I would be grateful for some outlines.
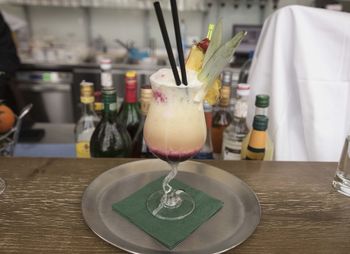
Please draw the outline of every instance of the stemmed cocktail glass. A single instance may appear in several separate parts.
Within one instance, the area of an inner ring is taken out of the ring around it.
[[[202,100],[197,100],[196,96],[203,85],[196,78],[196,72],[188,72],[188,85],[176,86],[171,69],[161,69],[150,77],[153,93],[153,97],[144,127],[144,136],[146,144],[153,154],[159,158],[169,163],[171,167],[171,172],[163,179],[162,189],[154,193],[148,198],[147,203],[148,210],[155,216],[161,219],[170,220],[176,220],[184,218],[192,212],[195,207],[195,203],[191,196],[182,190],[176,190],[170,185],[170,181],[176,176],[179,163],[188,159],[197,154],[205,142],[206,134],[206,126],[203,109]]]
[[[153,97],[144,127],[144,139],[151,152],[159,158],[169,163],[171,170],[163,181],[162,190],[157,191],[150,196],[147,201],[147,208],[155,217],[166,220],[179,220],[192,213],[195,208],[195,203],[192,197],[183,190],[176,190],[170,185],[170,181],[176,176],[179,163],[192,157],[202,148],[206,137],[206,126],[202,102],[210,87],[214,87],[214,81],[233,56],[234,52],[247,32],[241,31],[230,40],[222,44],[222,22],[218,22],[212,33],[212,39],[204,56],[203,49],[192,55],[195,64],[190,68],[186,69],[184,57],[176,3],[176,0],[170,0],[172,14],[181,75],[181,79],[176,64],[159,1],[154,3],[155,10],[170,64],[171,69],[162,69],[153,74],[150,78],[153,93]]]

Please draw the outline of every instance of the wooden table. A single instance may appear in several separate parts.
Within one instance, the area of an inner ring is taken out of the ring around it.
[[[19,158],[0,158],[0,176],[4,178],[8,185],[6,190],[0,197],[0,253],[125,253],[100,239],[85,225],[81,212],[81,198],[84,190],[94,178],[106,170],[132,160],[126,159],[61,159]],[[262,219],[254,234],[245,242],[234,249],[234,253],[350,253],[350,198],[333,191],[331,184],[337,163],[298,162],[267,162],[243,161],[234,162],[226,161],[211,161],[207,163],[231,172],[251,186],[258,196],[262,207]]]

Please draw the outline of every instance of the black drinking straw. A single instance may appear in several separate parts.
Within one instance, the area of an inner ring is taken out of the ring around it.
[[[177,6],[176,0],[171,0],[171,8],[173,20],[174,27],[176,39],[178,54],[180,67],[181,71],[182,83],[185,85],[187,85],[187,79],[185,66],[183,49],[179,22]]]
[[[173,53],[168,35],[165,23],[160,5],[161,4],[157,1],[158,2],[154,2],[154,6],[158,21],[161,31],[163,39],[167,52],[169,60],[172,70],[177,86],[181,85],[181,81],[177,70],[176,65],[175,59]]]

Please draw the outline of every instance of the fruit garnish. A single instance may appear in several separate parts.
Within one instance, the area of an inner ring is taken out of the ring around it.
[[[210,87],[206,93],[204,100],[206,100],[209,104],[214,105],[218,100],[220,96],[221,81],[218,77]]]
[[[213,38],[210,44],[204,59],[204,65],[198,75],[198,79],[204,83],[205,85],[209,87],[222,71],[227,64],[229,63],[233,56],[234,52],[247,33],[248,32],[242,31],[238,33],[230,40],[223,45],[218,48],[211,54],[210,58],[206,61],[207,54],[210,53],[211,48],[212,44],[215,40],[215,34],[216,28],[213,33]]]
[[[186,63],[186,69],[192,70],[198,72],[201,70],[203,63],[204,55],[204,51],[197,46],[198,45],[193,45],[187,58]]]
[[[197,47],[198,47],[205,53],[209,45],[210,41],[208,38],[206,38],[202,39],[198,44],[197,42]]]

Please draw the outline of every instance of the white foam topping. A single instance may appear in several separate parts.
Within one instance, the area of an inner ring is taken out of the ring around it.
[[[172,87],[177,85],[176,84],[172,70],[169,68],[162,68],[150,76],[150,80],[152,84],[166,86]],[[195,87],[202,86],[202,82],[200,82],[197,78],[197,72],[190,70],[186,70],[188,85],[188,87]],[[187,87],[182,84],[182,85],[178,86],[179,88],[183,88]],[[178,70],[180,78],[181,80],[181,73],[178,68]]]

